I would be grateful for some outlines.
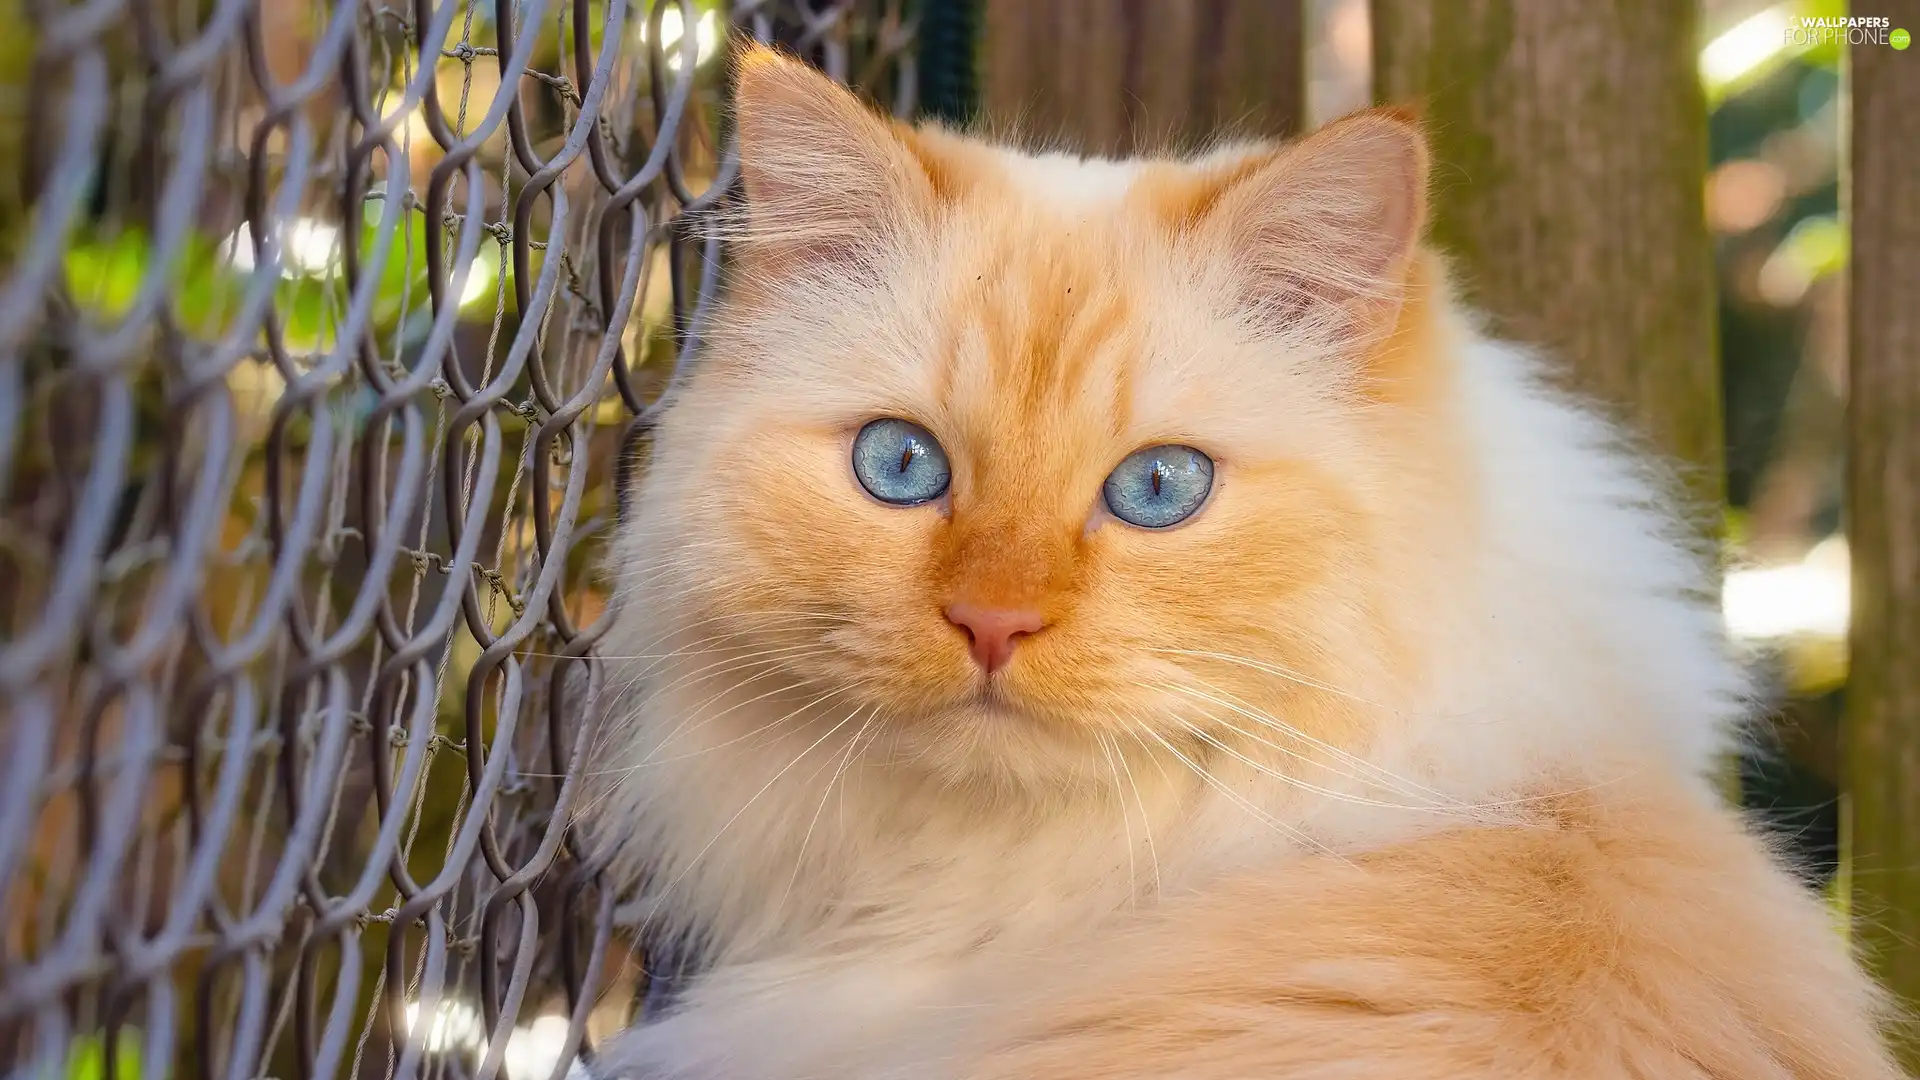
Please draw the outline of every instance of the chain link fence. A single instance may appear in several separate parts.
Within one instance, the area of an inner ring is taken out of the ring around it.
[[[59,1080],[442,1075],[556,1080],[644,1008],[649,982],[637,932],[568,827],[587,753],[586,720],[608,683],[593,646],[608,617],[595,557],[617,514],[617,485],[662,390],[699,346],[723,264],[705,221],[729,196],[737,166],[723,133],[727,37],[779,41],[904,114],[915,110],[914,12],[895,0],[184,0],[0,0],[0,248],[0,810],[0,1057],[12,1075]]]

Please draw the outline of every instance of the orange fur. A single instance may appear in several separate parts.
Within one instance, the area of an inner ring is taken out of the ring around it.
[[[1874,1025],[1879,1003],[1831,940],[1826,914],[1718,810],[1657,784],[1634,783],[1545,801],[1525,828],[1455,831],[1352,856],[1302,862],[1279,874],[1247,875],[1164,909],[1086,950],[1048,961],[1073,973],[1011,992],[1031,1011],[963,1071],[972,1080],[1338,1078],[1354,1080],[1892,1080]]]
[[[1415,119],[1394,109],[1364,112],[1291,145],[1230,147],[1195,161],[1092,162],[1016,152],[880,119],[803,65],[750,49],[738,81],[746,214],[729,224],[741,258],[705,357],[666,415],[614,561],[621,606],[605,651],[625,663],[591,827],[657,927],[698,940],[715,966],[676,1013],[626,1036],[604,1059],[612,1074],[702,1080],[1180,1077],[1184,1080],[1888,1080],[1875,995],[1809,896],[1714,799],[1703,774],[1725,748],[1743,684],[1701,593],[1709,578],[1652,464],[1624,451],[1604,420],[1551,392],[1529,355],[1482,338],[1453,298],[1441,256],[1420,244],[1428,157]],[[1215,462],[1213,494],[1193,518],[1165,530],[1131,528],[1106,511],[1101,482],[1131,451],[1167,442],[1198,447]],[[866,495],[849,463],[854,434],[879,416],[918,423],[946,449],[952,485],[934,502],[899,508]],[[944,610],[954,604],[1032,609],[1044,620],[987,682]]]

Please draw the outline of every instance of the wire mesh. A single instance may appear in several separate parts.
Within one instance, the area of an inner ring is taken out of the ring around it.
[[[640,937],[568,827],[594,702],[605,682],[593,646],[608,614],[593,568],[598,542],[614,524],[625,451],[684,358],[697,353],[724,255],[702,224],[729,197],[737,165],[724,137],[725,38],[777,40],[905,114],[915,106],[911,15],[898,0],[492,0],[0,0],[8,40],[0,46],[0,241],[8,267],[0,295],[0,1052],[11,1074],[40,1078],[437,1076],[560,1080],[595,1041],[632,1020],[648,989]]]

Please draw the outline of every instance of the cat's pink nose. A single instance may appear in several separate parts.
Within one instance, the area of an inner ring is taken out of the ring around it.
[[[954,603],[945,608],[945,614],[948,620],[969,636],[971,654],[978,665],[989,675],[1004,667],[1010,659],[1017,639],[1039,631],[1045,624],[1040,612],[1027,608],[1002,608],[963,603]]]

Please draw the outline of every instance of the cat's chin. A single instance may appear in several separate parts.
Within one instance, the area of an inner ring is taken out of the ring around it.
[[[963,720],[978,724],[1019,725],[1023,727],[1046,723],[1058,723],[1055,719],[1041,715],[1021,705],[1017,702],[990,689],[982,689],[959,710]]]
[[[1008,689],[1005,683],[989,676],[980,679],[970,693],[967,700],[967,705],[984,709],[999,709],[1024,713],[1015,694]]]
[[[1056,729],[1072,723],[1072,718],[1059,715],[1057,711],[1044,708],[1022,695],[1001,678],[981,677],[948,712],[952,720],[983,725],[1018,725],[1022,727],[1038,726]]]
[[[1107,776],[1094,728],[1078,716],[1063,714],[1017,697],[1001,687],[980,687],[917,724],[919,749],[904,758],[917,768],[925,768],[948,781],[970,784],[986,782],[998,790],[1007,787],[1053,789],[1062,784],[1077,785]]]

